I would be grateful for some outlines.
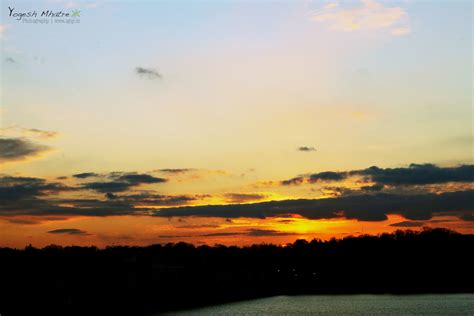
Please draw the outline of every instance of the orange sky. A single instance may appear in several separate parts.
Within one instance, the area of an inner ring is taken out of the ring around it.
[[[40,218],[33,216],[0,217],[0,224],[2,240],[2,246],[21,248],[31,243],[34,247],[43,247],[50,244],[69,245],[95,246],[102,247],[109,245],[145,245],[183,241],[198,245],[203,244],[248,245],[256,243],[270,243],[283,245],[292,242],[297,239],[329,239],[333,237],[340,238],[350,235],[371,234],[378,234],[384,232],[392,232],[398,229],[412,229],[417,230],[423,227],[442,227],[455,230],[462,233],[474,233],[474,223],[461,221],[455,217],[446,216],[442,217],[435,217],[429,221],[421,221],[419,226],[407,227],[398,227],[390,225],[405,222],[403,217],[396,215],[390,215],[387,220],[380,222],[365,222],[341,219],[333,220],[310,220],[295,216],[289,217],[279,217],[263,220],[258,220],[247,218],[228,220],[220,218],[174,218],[166,219],[143,216],[113,216],[105,218],[89,217],[75,217],[67,219],[63,217]],[[79,234],[52,234],[46,232],[69,227],[73,227],[84,232]]]

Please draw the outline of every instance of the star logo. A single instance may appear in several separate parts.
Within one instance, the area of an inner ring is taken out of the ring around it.
[[[70,16],[75,17],[80,17],[80,10],[73,10],[72,13],[72,15]]]

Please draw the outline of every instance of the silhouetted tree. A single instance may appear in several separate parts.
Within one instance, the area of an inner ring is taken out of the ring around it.
[[[366,293],[474,292],[474,263],[471,253],[474,248],[474,235],[464,235],[445,229],[424,229],[419,232],[407,230],[376,236],[364,235],[357,237],[350,236],[342,239],[318,240],[298,240],[286,246],[264,244],[242,247],[219,245],[212,247],[206,245],[196,246],[184,242],[152,245],[147,247],[110,246],[103,249],[92,247],[65,247],[53,245],[38,249],[29,245],[23,250],[0,247],[0,311],[2,315],[35,313],[60,314],[89,314],[93,313],[114,314],[136,314],[185,308],[207,304],[281,294]]]

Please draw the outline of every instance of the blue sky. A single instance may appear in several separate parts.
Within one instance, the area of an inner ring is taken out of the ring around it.
[[[268,175],[287,175],[304,170],[278,166],[289,159],[299,165],[307,163],[290,151],[300,143],[325,148],[316,162],[322,167],[351,167],[379,163],[388,165],[428,161],[455,163],[471,158],[472,150],[469,145],[446,145],[450,140],[470,137],[472,116],[472,58],[472,6],[470,2],[401,2],[261,1],[200,1],[84,2],[50,1],[43,2],[3,1],[2,6],[2,57],[15,59],[15,63],[2,63],[3,111],[2,119],[4,127],[17,125],[57,131],[65,135],[59,141],[63,155],[79,156],[85,151],[90,153],[76,169],[95,163],[101,168],[132,168],[145,151],[151,159],[142,163],[150,167],[162,158],[163,163],[197,164],[201,167],[217,166],[234,170],[258,167]],[[68,25],[55,24],[45,25],[22,23],[9,17],[8,6],[15,8],[16,12],[47,9],[68,11],[81,10],[80,24]],[[342,22],[330,18],[318,22],[314,17],[351,10],[362,23],[360,28],[348,31],[339,29]],[[138,66],[154,68],[164,76],[161,80],[152,81],[137,77],[133,70]],[[273,166],[255,161],[254,153],[270,157],[277,155],[284,157]],[[126,145],[137,155],[115,159]],[[198,159],[183,159],[187,149],[200,153]],[[50,158],[55,170],[60,162],[57,155]],[[227,159],[228,154],[241,156],[237,162]],[[41,169],[49,171],[52,167],[41,161]],[[108,156],[101,149],[111,152],[111,161],[102,161]],[[391,33],[402,28],[406,33],[396,36]],[[162,149],[170,153],[168,157],[160,156]],[[395,148],[399,154],[388,158]],[[160,150],[149,148],[150,141]],[[410,158],[404,157],[404,151],[410,151]],[[349,163],[345,157],[349,152],[352,158]],[[376,19],[392,23],[387,26]]]

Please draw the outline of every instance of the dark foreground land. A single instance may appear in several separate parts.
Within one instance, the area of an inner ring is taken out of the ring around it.
[[[464,235],[443,229],[431,229],[420,232],[404,231],[376,236],[349,237],[338,240],[308,242],[299,240],[284,247],[272,245],[255,245],[248,247],[203,246],[195,247],[190,244],[182,243],[141,247],[110,247],[103,249],[92,247],[62,247],[53,245],[40,249],[28,247],[23,250],[0,248],[0,312],[2,316],[31,313],[36,315],[69,314],[135,315],[144,313],[165,311],[273,295],[310,294],[387,293],[403,294],[412,293],[474,293],[474,262],[472,254],[474,247],[474,235]]]

